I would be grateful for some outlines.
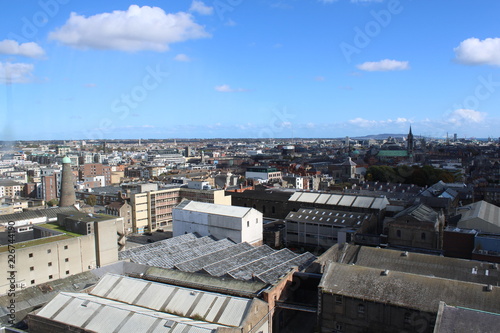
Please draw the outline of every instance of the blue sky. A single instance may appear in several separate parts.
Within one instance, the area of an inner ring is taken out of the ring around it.
[[[415,135],[443,137],[455,133],[460,137],[500,137],[500,2],[492,0],[467,1],[461,0],[432,1],[428,0],[307,0],[107,1],[41,0],[32,1],[3,1],[0,25],[0,140],[138,138],[221,138],[338,137],[385,133],[407,133],[410,124]]]

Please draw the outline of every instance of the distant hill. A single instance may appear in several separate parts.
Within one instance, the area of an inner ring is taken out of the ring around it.
[[[352,139],[359,139],[364,140],[368,139],[381,140],[388,139],[386,138],[392,137],[398,139],[406,138],[408,134],[377,134],[375,135],[370,135],[362,136],[352,137]]]

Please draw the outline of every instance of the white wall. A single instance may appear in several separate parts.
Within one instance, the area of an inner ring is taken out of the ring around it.
[[[176,208],[173,212],[173,237],[188,233],[197,233],[203,236],[211,235],[218,239],[228,238],[237,243],[244,242],[253,243],[262,241],[263,233],[263,220],[262,213],[254,209],[250,209],[248,213],[242,218],[191,211]]]

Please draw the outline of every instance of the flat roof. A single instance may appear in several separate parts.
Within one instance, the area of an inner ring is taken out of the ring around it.
[[[187,200],[180,203],[180,204],[174,208],[178,210],[191,211],[201,213],[217,215],[228,216],[232,217],[241,218],[245,217],[253,208],[236,206],[232,206],[200,202],[196,201]]]

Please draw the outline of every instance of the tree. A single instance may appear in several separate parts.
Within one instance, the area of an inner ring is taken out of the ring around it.
[[[97,202],[97,197],[94,195],[92,194],[85,199],[85,203],[90,206],[95,206]]]
[[[54,198],[55,199],[52,199],[46,202],[46,204],[50,207],[56,206],[60,203],[59,202],[58,200]]]

